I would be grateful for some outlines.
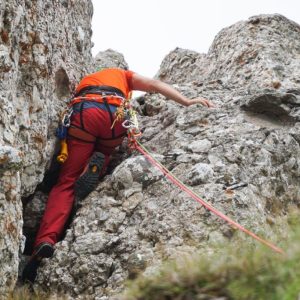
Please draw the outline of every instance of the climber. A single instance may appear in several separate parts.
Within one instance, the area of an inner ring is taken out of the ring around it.
[[[89,75],[83,78],[76,89],[74,98],[72,102],[73,113],[71,117],[71,126],[68,130],[67,142],[68,150],[68,158],[62,166],[57,182],[50,192],[45,211],[36,239],[33,253],[22,274],[23,281],[34,282],[39,264],[42,258],[48,258],[52,256],[54,251],[54,245],[61,236],[73,206],[75,192],[79,198],[84,198],[94,187],[99,180],[99,176],[104,175],[111,154],[115,148],[121,144],[127,130],[122,127],[122,120],[115,120],[115,115],[118,108],[129,95],[132,90],[159,93],[186,107],[198,103],[209,108],[214,107],[213,103],[204,98],[188,99],[168,84],[158,80],[147,78],[131,71],[120,69],[105,69]]]

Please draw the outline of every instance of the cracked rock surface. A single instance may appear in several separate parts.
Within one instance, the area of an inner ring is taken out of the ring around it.
[[[37,186],[43,179],[49,160],[53,153],[55,141],[54,132],[59,115],[64,108],[65,102],[70,95],[70,87],[74,81],[78,81],[82,75],[86,73],[92,63],[91,48],[91,28],[92,6],[90,1],[73,0],[55,1],[39,0],[35,1],[19,0],[1,0],[0,5],[0,176],[0,297],[2,300],[8,292],[14,288],[17,279],[19,260],[19,248],[23,248],[22,235],[22,228],[23,224],[21,199],[33,194]]]
[[[165,165],[173,174],[196,192],[205,200],[237,222],[270,240],[276,240],[277,230],[284,231],[284,226],[278,229],[275,224],[277,218],[282,218],[299,207],[300,147],[299,96],[300,26],[280,15],[262,15],[251,18],[224,29],[217,35],[208,53],[204,55],[187,50],[177,49],[170,53],[163,62],[157,76],[172,84],[188,97],[192,98],[201,95],[213,101],[219,107],[210,110],[199,105],[183,107],[158,95],[148,94],[135,100],[135,106],[140,114],[139,119],[143,134],[141,141],[160,163]],[[37,278],[38,285],[53,292],[68,291],[71,299],[118,299],[117,294],[122,291],[125,280],[142,272],[146,275],[154,271],[165,258],[175,258],[184,253],[192,253],[197,250],[217,252],[216,245],[227,239],[235,243],[236,231],[171,184],[167,179],[140,154],[134,152],[115,168],[81,204],[63,241],[57,244],[54,256],[51,260],[45,260]],[[255,248],[256,243],[243,234],[245,244]],[[223,189],[229,185],[244,183],[240,188],[233,190]]]

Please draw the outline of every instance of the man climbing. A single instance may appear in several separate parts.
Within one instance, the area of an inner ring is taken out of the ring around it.
[[[24,282],[34,282],[41,259],[52,257],[54,250],[54,245],[61,236],[72,209],[75,195],[80,198],[84,198],[96,185],[100,175],[104,174],[111,155],[115,148],[121,144],[127,130],[122,125],[123,120],[116,119],[117,110],[121,107],[124,100],[129,98],[129,94],[134,90],[159,93],[180,104],[187,106],[199,103],[207,107],[215,107],[212,103],[204,98],[188,99],[168,84],[158,80],[147,78],[131,71],[120,69],[104,69],[104,70],[88,75],[82,79],[77,88],[72,103],[73,112],[71,119],[71,125],[68,130],[67,144],[68,148],[68,158],[62,166],[57,182],[50,192],[45,211],[35,242],[33,254],[23,271],[22,278]]]

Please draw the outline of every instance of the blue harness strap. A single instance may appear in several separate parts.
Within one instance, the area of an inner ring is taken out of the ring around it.
[[[109,111],[110,108],[110,110],[112,113],[115,113],[117,109],[117,106],[109,104],[108,103],[109,108],[108,108],[106,104],[104,103],[95,102],[91,101],[84,101],[84,108],[82,109],[97,108],[98,108],[102,110],[110,112]],[[73,113],[80,113],[80,109],[81,103],[78,103],[73,105]]]

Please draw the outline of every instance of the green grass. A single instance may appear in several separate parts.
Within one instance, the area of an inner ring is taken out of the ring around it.
[[[286,252],[285,256],[278,254],[263,246],[259,247],[255,250],[249,250],[245,243],[241,242],[239,249],[229,244],[224,246],[211,256],[200,254],[191,257],[186,257],[176,261],[168,262],[155,274],[149,277],[141,276],[134,280],[128,282],[126,291],[120,298],[128,300],[167,300],[171,299],[180,300],[205,299],[205,300],[218,298],[234,300],[297,300],[300,295],[300,228],[298,220],[298,215],[296,223],[298,223],[297,227],[292,226],[293,233],[288,240],[280,244]],[[292,223],[295,223],[295,219],[291,218]]]

